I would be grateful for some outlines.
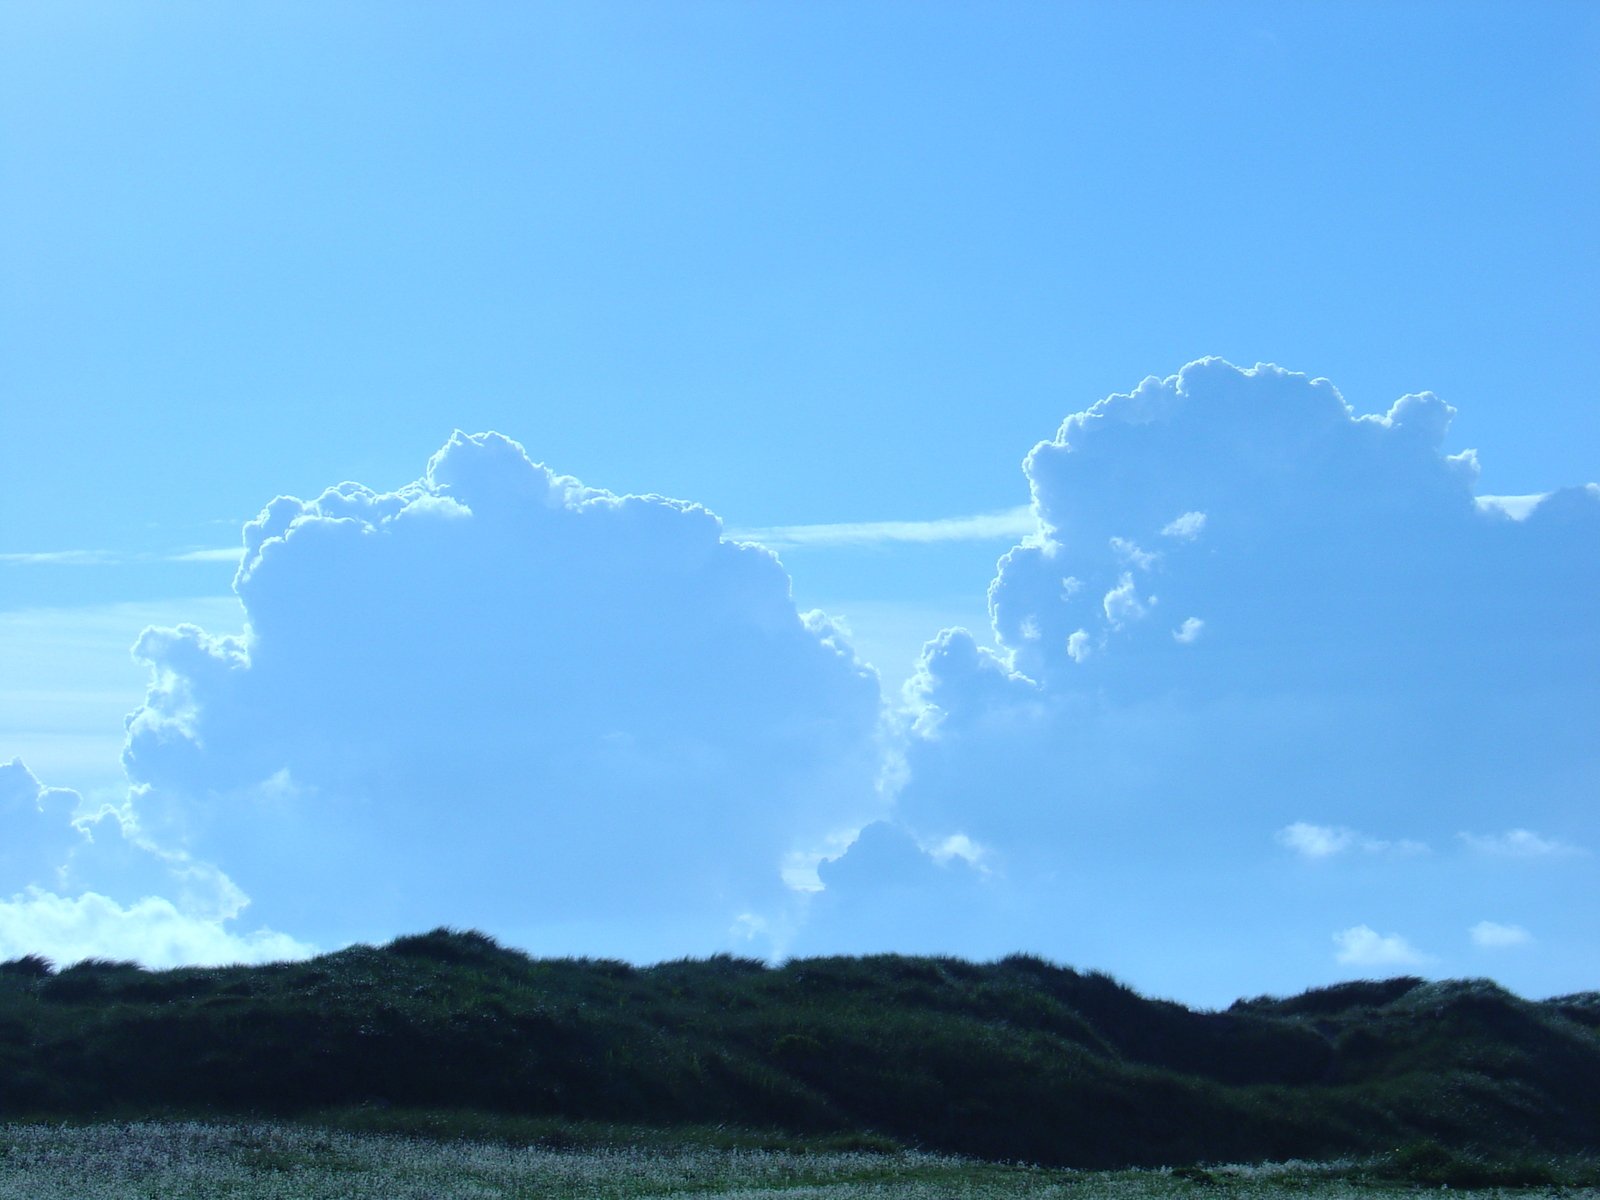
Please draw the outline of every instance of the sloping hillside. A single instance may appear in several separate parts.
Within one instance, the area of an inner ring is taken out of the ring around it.
[[[801,1132],[874,1131],[923,1148],[1080,1166],[1290,1158],[1376,1152],[1419,1140],[1498,1154],[1600,1149],[1600,995],[1530,1003],[1484,981],[1425,983],[1415,978],[1348,984],[1287,998],[1242,1001],[1220,1014],[1147,999],[1109,978],[1018,955],[991,964],[892,956],[796,960],[779,967],[724,957],[639,968],[608,961],[531,959],[478,934],[440,931],[285,965],[150,972],[125,964],[89,962],[58,972],[36,958],[0,964],[0,1117],[185,1113],[290,1115],[350,1104],[470,1110],[666,1126],[717,1123]]]

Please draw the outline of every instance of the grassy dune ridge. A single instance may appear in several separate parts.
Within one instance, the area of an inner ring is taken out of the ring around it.
[[[639,968],[608,960],[535,960],[479,934],[440,930],[290,964],[151,972],[129,964],[90,962],[57,971],[36,957],[0,964],[0,1121],[175,1116],[298,1118],[332,1110],[376,1121],[408,1111],[479,1113],[492,1120],[761,1129],[839,1148],[903,1146],[992,1159],[1095,1168],[1412,1154],[1417,1168],[1539,1181],[1543,1162],[1600,1150],[1600,994],[1527,1002],[1486,981],[1428,983],[1412,978],[1340,985],[1284,999],[1243,1000],[1224,1012],[1198,1012],[1141,996],[1110,978],[1018,955],[992,963],[892,956],[795,960],[779,967],[727,956]]]

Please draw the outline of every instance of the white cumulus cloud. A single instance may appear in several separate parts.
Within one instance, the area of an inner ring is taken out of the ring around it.
[[[384,936],[443,923],[482,926],[527,943],[595,953],[684,953],[716,949],[737,915],[785,905],[784,862],[882,810],[878,679],[853,655],[843,628],[819,613],[797,613],[784,569],[767,549],[726,539],[717,517],[690,502],[612,494],[549,471],[504,436],[456,434],[415,482],[386,493],[346,482],[309,501],[279,496],[245,530],[245,556],[234,584],[247,622],[236,634],[185,627],[146,630],[135,651],[152,671],[148,699],[129,722],[125,764],[136,791],[132,812],[143,837],[224,869],[263,920],[320,943]]]
[[[1284,931],[1342,928],[1356,903],[1417,917],[1416,934],[1439,939],[1455,926],[1419,900],[1463,886],[1449,858],[1425,853],[1463,828],[1494,828],[1508,795],[1528,795],[1527,826],[1590,811],[1600,724],[1600,493],[1586,487],[1557,488],[1518,522],[1475,500],[1478,456],[1447,446],[1453,409],[1431,394],[1406,395],[1381,414],[1359,415],[1330,382],[1266,366],[1245,370],[1211,358],[1075,412],[1023,464],[1042,532],[1002,555],[988,590],[994,671],[976,671],[944,654],[925,659],[919,696],[936,698],[938,722],[912,721],[896,817],[914,832],[960,829],[1004,858],[1014,920],[953,949],[992,955],[1036,939],[1072,960],[1114,963],[1136,954],[1143,970],[1192,978]],[[1306,877],[1269,853],[1241,859],[1239,829],[1272,828],[1297,856],[1347,859],[1352,869]],[[1354,957],[1420,961],[1420,951],[1360,926],[1344,940]],[[1341,823],[1311,823],[1301,813],[1338,810]],[[1405,838],[1363,833],[1403,819]],[[1465,890],[1460,904],[1488,902]]]

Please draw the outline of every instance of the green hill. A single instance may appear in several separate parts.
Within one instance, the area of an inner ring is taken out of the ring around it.
[[[58,971],[37,957],[0,964],[0,1119],[187,1114],[289,1116],[350,1107],[450,1110],[653,1126],[726,1125],[811,1136],[873,1132],[912,1145],[985,1157],[1084,1166],[1259,1160],[1384,1153],[1412,1143],[1495,1157],[1593,1152],[1600,1146],[1600,994],[1527,1002],[1486,981],[1431,983],[1409,978],[1345,984],[1288,998],[1241,1001],[1225,1012],[1200,1012],[1143,997],[1101,973],[1081,973],[1023,955],[991,963],[891,956],[794,960],[780,967],[725,956],[638,968],[612,961],[533,959],[478,934],[442,930],[290,964],[154,972],[96,960]]]

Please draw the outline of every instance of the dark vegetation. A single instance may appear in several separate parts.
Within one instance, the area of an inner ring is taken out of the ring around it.
[[[479,934],[442,930],[292,964],[150,972],[132,964],[93,960],[58,971],[34,956],[0,964],[0,1120],[186,1115],[299,1117],[336,1110],[376,1128],[451,1113],[466,1122],[761,1129],[808,1140],[877,1139],[985,1157],[1090,1167],[1384,1155],[1409,1177],[1443,1182],[1546,1182],[1541,1162],[1600,1150],[1600,993],[1531,1003],[1485,981],[1428,983],[1412,978],[1344,984],[1288,998],[1240,1001],[1224,1012],[1200,1012],[1143,997],[1102,973],[1082,973],[1023,955],[991,963],[892,956],[795,960],[780,967],[725,956],[639,968],[604,960],[535,960]]]

